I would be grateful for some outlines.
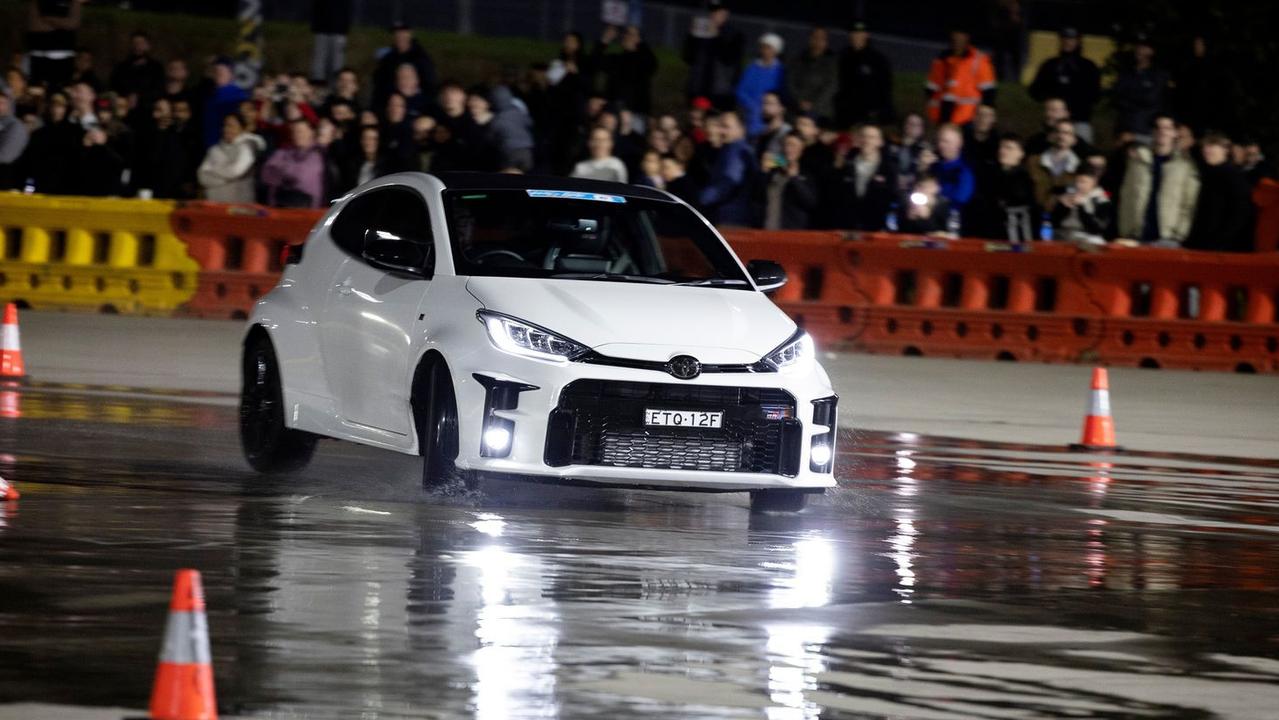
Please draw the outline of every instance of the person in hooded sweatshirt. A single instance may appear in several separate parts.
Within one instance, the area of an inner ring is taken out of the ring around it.
[[[20,183],[30,178],[36,192],[48,194],[67,194],[72,193],[76,162],[82,151],[83,127],[69,118],[69,100],[61,91],[50,95],[47,105],[45,124],[32,133],[20,163],[22,169]]]
[[[532,120],[526,108],[516,100],[509,87],[498,84],[490,93],[490,102],[494,116],[487,128],[491,142],[495,145],[498,157],[498,166],[500,170],[516,169],[522,172],[527,172],[533,168],[534,148]]]
[[[238,114],[228,114],[223,122],[221,142],[209,149],[197,171],[198,180],[206,198],[211,201],[229,203],[252,203],[255,199],[254,171],[258,157],[265,149],[265,142],[260,136],[246,131],[245,122]]]
[[[1183,246],[1190,249],[1224,252],[1251,252],[1254,246],[1254,223],[1256,207],[1252,202],[1250,186],[1242,170],[1232,162],[1230,155],[1230,141],[1222,135],[1210,134],[1201,143],[1202,160],[1199,167],[1200,188],[1191,230]]]

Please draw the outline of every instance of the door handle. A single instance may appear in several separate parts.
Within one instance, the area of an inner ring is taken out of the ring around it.
[[[349,281],[345,281],[334,285],[339,294],[346,296],[352,294],[353,289]]]

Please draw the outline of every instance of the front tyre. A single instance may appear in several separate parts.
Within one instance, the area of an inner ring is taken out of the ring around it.
[[[460,476],[454,464],[459,452],[458,416],[455,392],[447,367],[440,361],[435,361],[426,370],[427,375],[423,388],[425,397],[419,397],[415,403],[415,415],[417,419],[420,446],[424,457],[423,466],[423,486],[427,488],[440,488]]]
[[[315,451],[316,437],[308,433],[290,429],[285,424],[279,366],[269,338],[259,334],[247,343],[243,360],[240,411],[240,436],[245,459],[254,469],[262,473],[285,473],[295,471],[307,465]]]
[[[751,506],[751,513],[796,513],[802,511],[807,503],[808,492],[797,490],[782,490],[770,489],[750,492]]]

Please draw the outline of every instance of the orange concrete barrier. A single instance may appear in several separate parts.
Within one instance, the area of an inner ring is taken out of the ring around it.
[[[792,281],[774,299],[825,346],[879,353],[1058,362],[1095,362],[1125,365],[1262,372],[1279,372],[1279,328],[1274,307],[1279,299],[1279,254],[1222,254],[1148,248],[1082,248],[1062,243],[1035,243],[1024,246],[967,239],[945,239],[883,234],[729,232],[725,235],[743,258],[774,258],[787,269]]]
[[[1263,178],[1254,189],[1252,196],[1253,201],[1257,208],[1257,216],[1255,232],[1255,250],[1259,252],[1271,252],[1279,250],[1279,183],[1272,179]]]
[[[171,223],[175,234],[186,243],[190,254],[200,266],[195,294],[182,308],[183,313],[203,317],[244,318],[252,304],[274,286],[282,269],[282,253],[287,245],[304,242],[311,228],[321,215],[318,211],[273,209],[249,205],[230,205],[197,202],[181,204],[172,214]]]

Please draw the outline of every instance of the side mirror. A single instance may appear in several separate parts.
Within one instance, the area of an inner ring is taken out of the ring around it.
[[[747,269],[752,279],[760,291],[771,292],[780,288],[787,283],[788,277],[784,268],[775,261],[754,259],[747,262]]]
[[[365,232],[362,256],[370,265],[387,271],[394,274],[424,279],[432,276],[434,244],[429,240],[399,236],[383,230],[370,229]]]

